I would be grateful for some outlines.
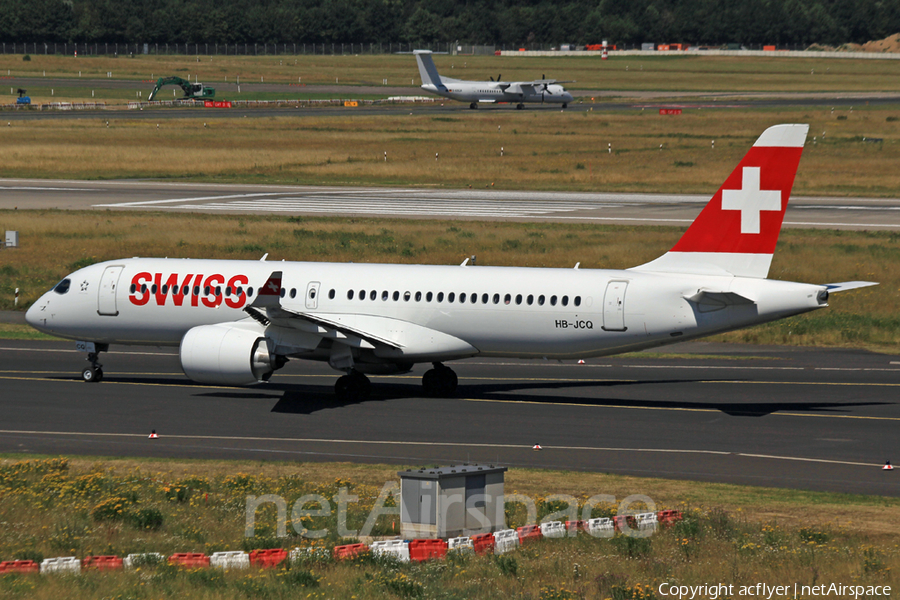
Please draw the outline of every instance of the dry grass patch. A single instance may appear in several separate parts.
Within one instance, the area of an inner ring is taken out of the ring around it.
[[[484,80],[502,74],[505,81],[540,79],[545,74],[548,78],[576,80],[567,87],[582,90],[624,90],[714,92],[748,91],[829,92],[900,90],[897,61],[843,58],[721,57],[690,55],[671,57],[648,55],[614,57],[604,62],[597,56],[572,57],[462,56],[435,55],[434,60],[439,70],[448,76],[467,80]],[[0,69],[18,77],[61,77],[105,79],[110,71],[116,79],[149,80],[172,75],[195,78],[207,84],[222,82],[260,83],[325,84],[381,86],[384,78],[390,86],[418,86],[420,82],[415,60],[412,55],[306,56],[143,56],[127,57],[85,56],[79,57],[33,54],[30,61],[22,61],[22,55],[0,55]],[[145,84],[148,93],[153,84]]]
[[[466,188],[646,192],[714,193],[765,127],[784,122],[810,122],[810,136],[794,187],[794,194],[896,196],[900,187],[900,172],[893,167],[900,159],[900,109],[875,108],[850,111],[790,109],[768,111],[692,110],[678,117],[663,117],[651,112],[579,112],[494,110],[438,116],[416,112],[401,116],[318,116],[311,110],[294,117],[160,121],[142,119],[114,121],[107,128],[105,120],[51,120],[17,121],[14,126],[0,128],[0,177],[103,179],[153,178],[186,181],[355,185],[415,185]],[[874,137],[883,140],[875,144],[864,140]]]
[[[535,497],[540,517],[564,507],[546,500],[549,493],[570,494],[579,500],[600,493],[616,495],[647,494],[661,506],[683,510],[684,521],[642,540],[619,535],[608,540],[587,536],[538,542],[501,557],[450,556],[445,560],[409,565],[364,557],[352,561],[310,560],[279,569],[221,572],[213,569],[185,570],[149,564],[134,572],[84,573],[77,577],[0,575],[0,595],[41,599],[114,597],[269,598],[385,598],[624,598],[654,598],[662,582],[696,585],[717,582],[739,585],[837,583],[871,585],[896,585],[899,502],[895,499],[647,479],[609,475],[515,469],[507,473],[506,489]],[[350,510],[349,525],[355,527],[371,506],[371,496],[385,481],[396,481],[398,466],[339,463],[272,463],[268,462],[6,457],[0,461],[0,517],[6,525],[0,532],[0,558],[124,553],[147,551],[170,552],[311,545],[302,537],[274,538],[274,511],[259,509],[256,538],[243,538],[243,510],[247,494],[277,493],[290,502],[306,491],[330,496],[343,486],[360,495],[361,511]],[[506,507],[513,526],[521,523],[515,504]],[[327,548],[342,541],[331,535],[315,545]],[[333,523],[318,517],[303,525],[333,527]],[[135,527],[134,515],[158,516]],[[615,514],[615,506],[599,506],[603,514]],[[388,521],[381,523],[382,533],[389,533]]]

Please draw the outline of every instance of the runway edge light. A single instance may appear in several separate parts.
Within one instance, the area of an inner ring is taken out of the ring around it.
[[[890,461],[886,461],[885,465],[882,468],[882,470],[893,470],[893,466],[892,466]]]
[[[148,439],[158,439],[158,434],[157,434],[155,429],[154,429],[148,437]]]

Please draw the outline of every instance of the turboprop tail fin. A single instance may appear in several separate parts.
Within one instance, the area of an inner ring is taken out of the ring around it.
[[[414,54],[416,58],[421,80],[423,86],[430,85],[439,88],[444,87],[433,60],[431,50],[414,50]]]
[[[712,274],[759,278],[767,277],[809,126],[805,124],[782,124],[765,130],[700,214],[672,249],[660,258],[634,268],[634,270],[694,274]]]

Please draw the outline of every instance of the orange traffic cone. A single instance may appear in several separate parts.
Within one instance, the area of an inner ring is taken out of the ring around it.
[[[882,468],[882,470],[893,470],[893,466],[891,465],[890,461],[886,461],[885,465]]]
[[[155,430],[152,430],[150,436],[149,434],[149,439],[158,439],[159,436],[158,435]]]

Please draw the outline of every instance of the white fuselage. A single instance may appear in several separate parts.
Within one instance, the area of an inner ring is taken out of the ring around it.
[[[516,84],[489,81],[485,82],[464,81],[442,78],[441,85],[430,83],[423,84],[420,88],[432,93],[459,101],[474,103],[543,103],[566,104],[573,102],[573,97],[561,84],[548,84],[544,90],[542,86],[533,87],[529,86],[524,87]]]
[[[28,310],[27,321],[39,330],[66,338],[110,344],[178,345],[190,329],[204,325],[240,322],[273,340],[283,355],[328,361],[328,351],[320,342],[324,332],[317,327],[264,325],[252,320],[244,309],[274,270],[282,271],[283,307],[294,312],[345,322],[385,340],[395,335],[401,349],[388,352],[358,347],[356,360],[365,363],[411,363],[479,356],[574,359],[623,352],[670,343],[785,317],[825,306],[817,298],[823,286],[749,278],[655,273],[625,270],[319,263],[135,258],[101,263],[72,272],[67,293],[47,292]],[[734,293],[753,302],[740,304],[688,301],[701,290]],[[413,328],[418,339],[431,334],[433,345],[403,341]]]

